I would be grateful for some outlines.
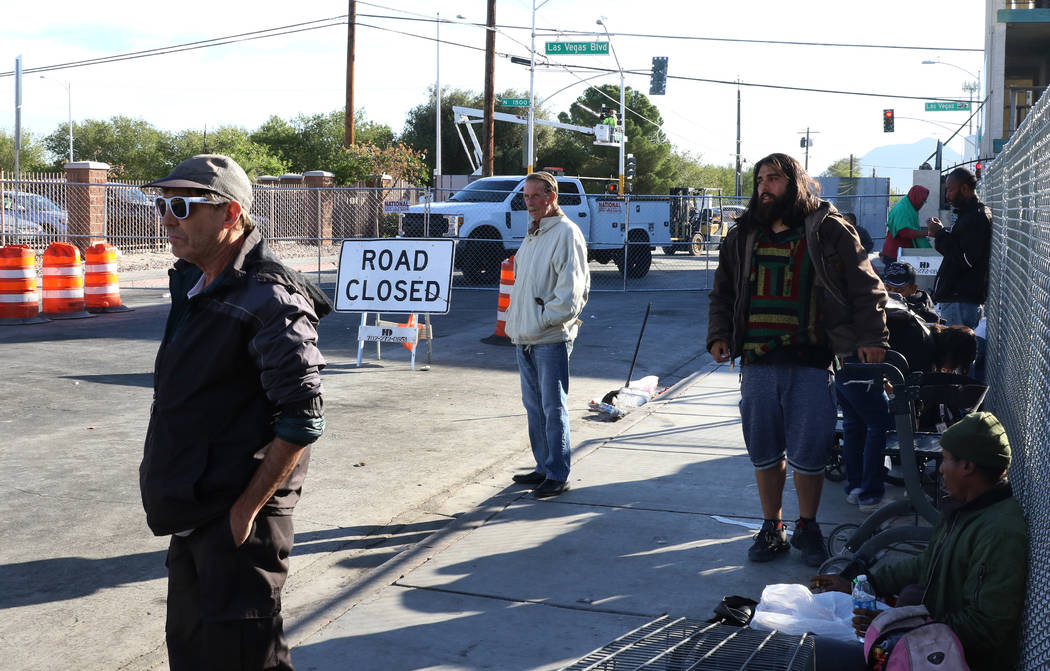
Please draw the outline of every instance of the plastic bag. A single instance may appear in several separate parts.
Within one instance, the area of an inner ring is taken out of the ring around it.
[[[750,625],[754,629],[773,630],[796,635],[807,633],[853,642],[857,640],[852,621],[853,604],[851,595],[838,592],[826,592],[814,594],[805,586],[800,584],[773,584],[765,587]]]
[[[629,385],[621,388],[617,394],[615,401],[616,406],[622,408],[639,407],[649,402],[657,394],[659,380],[657,376],[647,376],[637,380],[631,381]]]

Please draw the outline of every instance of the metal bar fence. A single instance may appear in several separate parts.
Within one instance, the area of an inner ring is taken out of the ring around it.
[[[1050,595],[1050,259],[1050,97],[1043,95],[1002,151],[986,169],[981,190],[993,214],[993,232],[987,318],[987,365],[989,389],[987,404],[1006,426],[1013,452],[1010,479],[1027,518],[1030,545],[1027,596],[1021,645],[1023,669],[1032,671],[1050,666],[1050,612],[1044,606]]]

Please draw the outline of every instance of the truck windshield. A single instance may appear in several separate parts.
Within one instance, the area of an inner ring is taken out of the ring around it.
[[[472,183],[452,196],[449,200],[457,202],[503,202],[509,193],[515,190],[521,180],[517,179],[504,180],[499,178],[494,180],[479,180]]]

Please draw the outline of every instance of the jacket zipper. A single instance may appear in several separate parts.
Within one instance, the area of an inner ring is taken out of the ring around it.
[[[979,601],[980,594],[987,571],[986,565],[982,563],[978,566],[977,579],[977,583],[974,594],[974,602]]]

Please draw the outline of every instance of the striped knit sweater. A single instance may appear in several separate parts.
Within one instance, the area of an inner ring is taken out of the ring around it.
[[[800,226],[777,233],[762,231],[757,236],[749,280],[750,290],[750,308],[744,342],[743,363],[752,363],[774,351],[788,349],[805,351],[824,344],[817,325],[819,316],[814,269],[806,249],[807,245],[803,230]]]

